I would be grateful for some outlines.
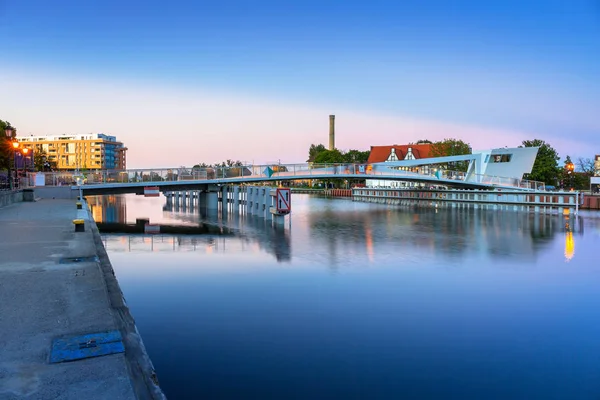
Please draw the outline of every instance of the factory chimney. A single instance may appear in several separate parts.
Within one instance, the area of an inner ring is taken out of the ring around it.
[[[329,150],[334,150],[335,146],[335,115],[329,115]]]

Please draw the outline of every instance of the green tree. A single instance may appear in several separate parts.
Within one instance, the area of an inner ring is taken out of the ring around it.
[[[47,154],[43,151],[39,151],[34,153],[34,167],[36,171],[43,171],[48,168],[50,167],[50,163],[47,160]]]
[[[315,160],[319,154],[325,151],[328,151],[326,147],[322,144],[314,145],[316,144],[311,144],[310,148],[309,149],[309,156],[307,162],[315,162]]]
[[[527,179],[544,182],[549,185],[556,185],[561,174],[561,170],[558,166],[559,157],[557,151],[547,143],[545,141],[538,139],[532,140],[524,140],[521,147],[539,147],[537,155],[531,173],[527,175]]]
[[[8,169],[11,161],[11,156],[12,148],[10,143],[11,139],[7,138],[5,134],[6,127],[11,127],[13,130],[13,136],[17,135],[16,134],[16,129],[11,126],[10,122],[6,121],[0,120],[0,169]]]
[[[340,163],[344,163],[344,156],[339,150],[336,149],[332,150],[326,150],[319,153],[313,161],[318,164]]]
[[[432,143],[430,153],[430,157],[441,157],[463,155],[472,153],[471,145],[459,139],[448,138],[443,140]],[[456,170],[465,171],[467,170],[469,163],[468,161],[459,161],[461,162],[449,163],[449,167]]]
[[[421,139],[417,141],[416,144],[433,144],[433,142],[427,139]]]
[[[371,151],[361,151],[352,149],[347,152],[343,153],[343,158],[345,163],[363,163],[367,162],[370,152]]]

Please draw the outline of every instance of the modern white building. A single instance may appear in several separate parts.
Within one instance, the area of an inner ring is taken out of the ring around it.
[[[431,175],[440,178],[454,179],[466,182],[517,182],[523,179],[524,174],[531,173],[539,147],[499,148],[474,152],[470,154],[457,156],[435,157],[415,159],[406,157],[397,161],[392,161],[396,158],[393,149],[386,161],[372,164],[375,171],[379,168],[389,168],[405,170],[416,175]],[[410,179],[395,181],[372,179],[366,179],[366,187],[407,187],[416,185]],[[447,165],[459,162],[469,162],[467,172],[452,171]]]
[[[537,147],[523,147],[521,148],[500,148],[474,152],[471,156],[469,167],[466,180],[475,182],[477,175],[517,179],[523,179],[524,174],[531,173],[539,148]]]

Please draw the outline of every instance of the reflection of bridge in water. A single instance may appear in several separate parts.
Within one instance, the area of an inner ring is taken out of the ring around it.
[[[213,253],[224,253],[228,251],[241,252],[257,252],[264,251],[275,256],[277,261],[289,261],[291,257],[291,247],[290,232],[280,227],[274,227],[257,218],[250,218],[245,221],[238,220],[230,226],[201,223],[196,226],[169,226],[174,230],[204,232],[192,234],[183,232],[177,235],[163,234],[124,234],[112,233],[105,228],[113,228],[112,232],[122,232],[135,225],[127,224],[98,224],[102,234],[102,239],[107,250],[118,252],[142,251],[153,252],[174,252],[183,251]]]

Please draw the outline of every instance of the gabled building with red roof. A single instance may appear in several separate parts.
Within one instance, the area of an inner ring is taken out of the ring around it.
[[[370,164],[374,163],[389,162],[405,160],[414,160],[431,157],[431,144],[413,144],[401,145],[393,144],[395,145],[379,146],[371,146],[371,150],[367,162]],[[417,184],[410,182],[382,181],[375,179],[370,179],[366,180],[366,187],[394,187],[413,186]],[[413,168],[405,168],[408,169],[415,169]],[[425,169],[430,168],[426,166]]]
[[[376,163],[390,161],[410,160],[426,158],[430,158],[431,148],[432,144],[417,144],[399,145],[393,144],[395,145],[381,146],[371,146],[371,149],[367,163]]]

